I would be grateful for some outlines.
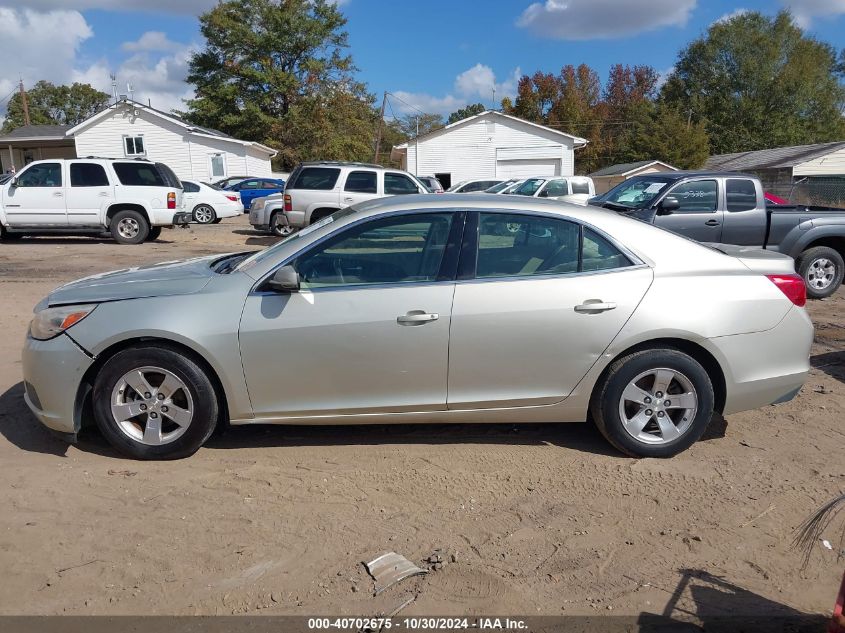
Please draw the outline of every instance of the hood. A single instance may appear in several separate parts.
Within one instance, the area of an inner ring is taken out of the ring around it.
[[[210,264],[225,255],[215,255],[186,260],[165,262],[102,273],[71,282],[56,289],[48,295],[46,302],[49,306],[103,302],[147,297],[191,294],[200,291],[210,280],[214,274]]]

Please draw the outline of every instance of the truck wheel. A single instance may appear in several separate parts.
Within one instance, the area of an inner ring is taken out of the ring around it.
[[[13,241],[18,240],[24,235],[21,233],[13,233],[9,232],[6,228],[0,225],[0,240],[7,241]]]
[[[270,229],[273,234],[279,237],[286,237],[292,234],[296,230],[287,224],[281,222],[279,219],[281,211],[278,211],[273,213],[270,219]]]
[[[798,261],[797,270],[804,280],[808,297],[815,299],[821,299],[831,296],[841,286],[845,272],[845,262],[840,254],[833,248],[822,246],[807,249],[800,257]]]
[[[112,236],[118,243],[125,244],[139,244],[145,241],[150,231],[150,227],[146,218],[140,212],[133,210],[123,210],[117,212],[111,220],[110,229]]]
[[[156,227],[151,227],[148,234],[147,241],[152,241],[157,240],[160,236],[162,232],[162,227],[158,226],[154,226]]]

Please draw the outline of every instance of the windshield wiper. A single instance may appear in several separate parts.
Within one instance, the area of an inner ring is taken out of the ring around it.
[[[628,206],[623,204],[609,201],[605,201],[601,206],[605,208],[616,210],[625,211],[632,211],[635,207]]]

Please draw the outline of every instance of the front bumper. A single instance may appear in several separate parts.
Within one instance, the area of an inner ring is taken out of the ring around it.
[[[78,398],[80,385],[85,373],[94,362],[67,334],[62,334],[45,342],[37,340],[28,335],[22,353],[22,361],[26,403],[41,423],[52,430],[68,434],[77,434],[81,424],[81,398]]]

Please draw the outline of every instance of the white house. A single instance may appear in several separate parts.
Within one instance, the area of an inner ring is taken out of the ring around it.
[[[74,140],[76,157],[94,156],[111,158],[142,157],[167,164],[180,178],[202,180],[215,180],[228,176],[271,176],[271,158],[277,154],[275,150],[260,143],[240,140],[217,131],[193,125],[175,116],[130,100],[123,99],[64,132],[65,136]]]
[[[584,146],[589,142],[582,138],[496,111],[485,111],[394,147],[391,156],[394,160],[400,160],[403,168],[416,175],[436,176],[445,187],[463,180],[481,178],[502,178],[538,176],[570,176],[574,174],[574,150]]]

